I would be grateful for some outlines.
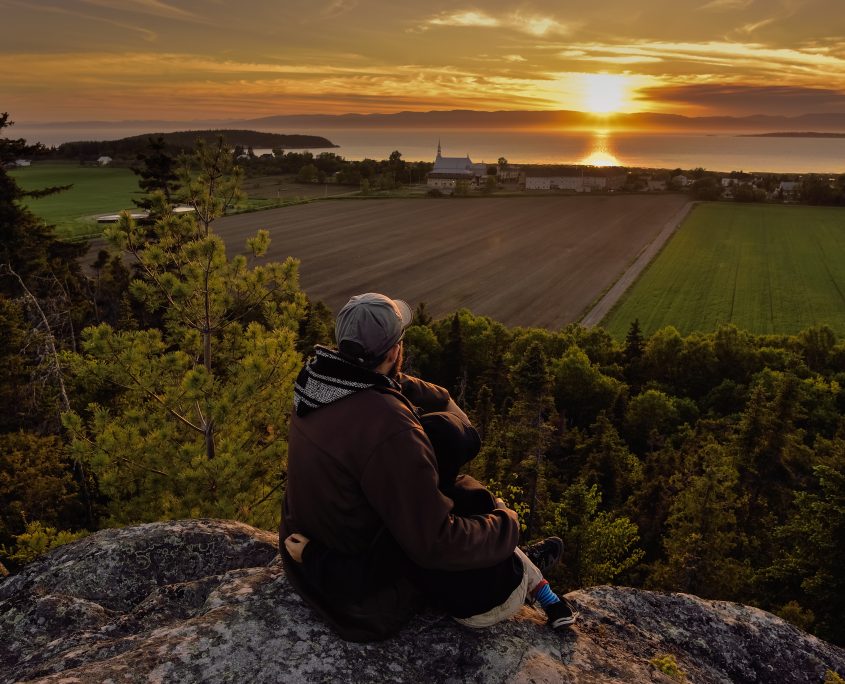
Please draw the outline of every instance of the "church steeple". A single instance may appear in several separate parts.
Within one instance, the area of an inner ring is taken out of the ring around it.
[[[440,159],[442,155],[441,146],[441,142],[439,138],[438,140],[437,153],[436,159]]]

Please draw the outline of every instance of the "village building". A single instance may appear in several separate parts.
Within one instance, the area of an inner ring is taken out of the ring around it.
[[[100,166],[106,166],[108,165],[112,162],[112,158],[109,156],[100,156],[97,160],[97,164]]]
[[[523,182],[525,190],[567,190],[577,192],[609,191],[622,188],[627,180],[627,171],[614,167],[563,166],[551,165],[526,168],[523,173]]]
[[[22,159],[17,159],[14,163],[15,166],[20,167],[27,167],[31,165],[31,161],[30,160]]]
[[[797,197],[800,190],[801,183],[796,181],[781,181],[775,193],[775,195],[779,197],[784,201],[792,201]]]
[[[468,185],[479,185],[481,179],[487,175],[487,165],[483,163],[479,164],[473,163],[469,156],[463,157],[443,157],[440,142],[438,141],[437,153],[432,171],[427,175],[427,186],[443,191],[453,192],[458,182],[464,182]]]

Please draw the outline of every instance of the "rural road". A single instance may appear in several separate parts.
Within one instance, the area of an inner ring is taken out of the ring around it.
[[[620,298],[636,280],[646,267],[660,251],[689,213],[695,203],[691,202],[681,208],[667,223],[651,244],[647,245],[631,265],[586,315],[581,319],[580,324],[586,327],[592,327],[597,325],[604,319]]]

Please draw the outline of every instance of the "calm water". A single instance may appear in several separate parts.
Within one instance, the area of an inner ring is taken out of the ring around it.
[[[330,150],[350,160],[366,158],[386,159],[393,150],[399,150],[406,161],[433,160],[439,138],[445,156],[470,156],[474,162],[495,163],[500,156],[512,163],[593,163],[599,165],[616,164],[626,166],[691,169],[697,167],[726,172],[735,170],[791,173],[845,173],[845,139],[777,138],[755,138],[730,135],[561,132],[550,131],[474,130],[342,129],[322,129],[290,130],[259,129],[277,132],[322,135],[341,147]],[[17,124],[10,134],[51,145],[71,140],[92,139],[111,139],[148,132],[140,127],[110,127],[104,130],[89,129],[29,128]]]

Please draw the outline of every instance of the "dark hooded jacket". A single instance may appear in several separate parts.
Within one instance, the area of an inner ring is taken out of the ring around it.
[[[297,378],[297,410],[290,423],[287,485],[279,540],[296,531],[342,554],[371,554],[374,577],[380,580],[370,595],[345,600],[338,596],[329,600],[311,584],[300,566],[287,556],[282,542],[279,547],[291,581],[300,592],[345,638],[360,641],[382,638],[394,632],[421,606],[421,596],[412,580],[408,561],[420,568],[452,571],[488,567],[510,558],[517,544],[519,527],[515,513],[501,508],[482,515],[455,516],[453,501],[438,489],[437,461],[430,442],[420,423],[418,411],[453,411],[467,420],[445,389],[403,374],[397,382],[347,363],[332,350],[318,349],[318,356]]]

